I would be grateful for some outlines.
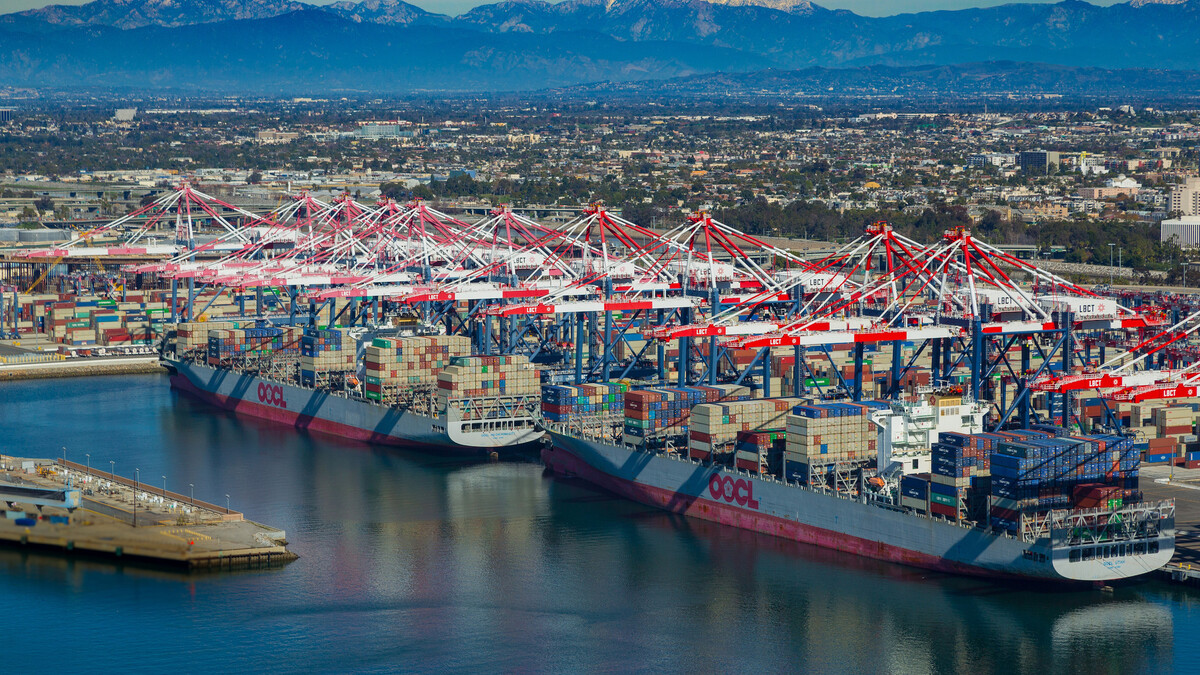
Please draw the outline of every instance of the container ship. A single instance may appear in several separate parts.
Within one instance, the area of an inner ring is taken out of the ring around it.
[[[669,511],[877,559],[956,574],[1053,582],[1103,582],[1145,574],[1166,565],[1174,553],[1174,503],[1141,501],[1137,486],[1139,456],[1130,439],[1119,436],[1072,436],[1064,429],[1052,427],[983,434],[980,405],[957,392],[926,392],[909,396],[909,400],[829,403],[790,399],[749,399],[747,390],[683,387],[627,391],[615,385],[592,385],[561,393],[548,386],[542,400],[551,442],[541,453],[546,466],[555,473],[580,478],[626,498]],[[920,432],[930,439],[924,448],[910,436]],[[880,449],[888,459],[880,472]]]
[[[544,435],[535,418],[541,388],[537,369],[524,356],[471,356],[469,339],[457,336],[356,338],[348,329],[276,328],[239,328],[235,323],[180,323],[163,356],[172,386],[220,408],[306,430],[377,444],[433,449],[459,454],[488,453],[496,450],[533,451]]]

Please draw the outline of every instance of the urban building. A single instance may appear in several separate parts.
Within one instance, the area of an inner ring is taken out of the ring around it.
[[[983,168],[990,165],[999,167],[1010,166],[1014,163],[1014,158],[1012,154],[994,153],[978,153],[969,156],[967,160],[967,166],[973,168]]]
[[[1169,197],[1168,212],[1184,216],[1200,216],[1200,177],[1187,177],[1184,183],[1174,186]]]
[[[1139,193],[1141,186],[1136,180],[1122,175],[1116,178],[1107,180],[1105,187],[1088,187],[1077,189],[1077,195],[1085,199],[1096,199],[1094,200],[1113,198],[1123,194],[1130,197],[1135,196]]]
[[[1200,216],[1186,216],[1162,221],[1160,235],[1160,242],[1167,243],[1174,239],[1176,244],[1183,248],[1200,248]]]
[[[1046,174],[1057,170],[1060,163],[1060,153],[1055,151],[1039,150],[1022,151],[1018,154],[1017,163],[1019,168],[1026,173]]]

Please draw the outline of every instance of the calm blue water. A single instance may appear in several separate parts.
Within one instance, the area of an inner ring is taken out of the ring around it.
[[[165,376],[0,383],[0,453],[51,457],[64,445],[70,458],[132,475],[136,466],[144,479],[184,493],[192,482],[198,498],[231,505],[253,519],[284,528],[300,560],[279,571],[189,576],[0,549],[0,609],[6,620],[1,672],[65,671],[202,672],[257,670],[320,672],[380,671],[525,672],[717,671],[887,673],[1200,673],[1200,593],[1151,581],[1121,588],[1114,594],[1034,591],[890,566],[656,512],[545,476],[536,462],[491,464],[439,458],[299,435],[289,429],[227,416],[169,391]]]

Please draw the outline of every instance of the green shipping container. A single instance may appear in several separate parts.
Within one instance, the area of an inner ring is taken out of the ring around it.
[[[957,507],[957,501],[955,498],[931,492],[930,498],[932,502],[946,506]]]

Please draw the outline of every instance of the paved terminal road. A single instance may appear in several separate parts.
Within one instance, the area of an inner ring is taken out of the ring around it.
[[[1200,568],[1200,469],[1190,470],[1178,467],[1158,466],[1142,466],[1141,471],[1141,488],[1147,500],[1174,498],[1176,506],[1176,525],[1177,531],[1176,552],[1172,562],[1193,565]],[[1156,482],[1168,478],[1173,482],[1168,484]]]
[[[8,344],[0,342],[0,357],[7,356],[21,356],[34,354],[38,353],[36,352]]]

